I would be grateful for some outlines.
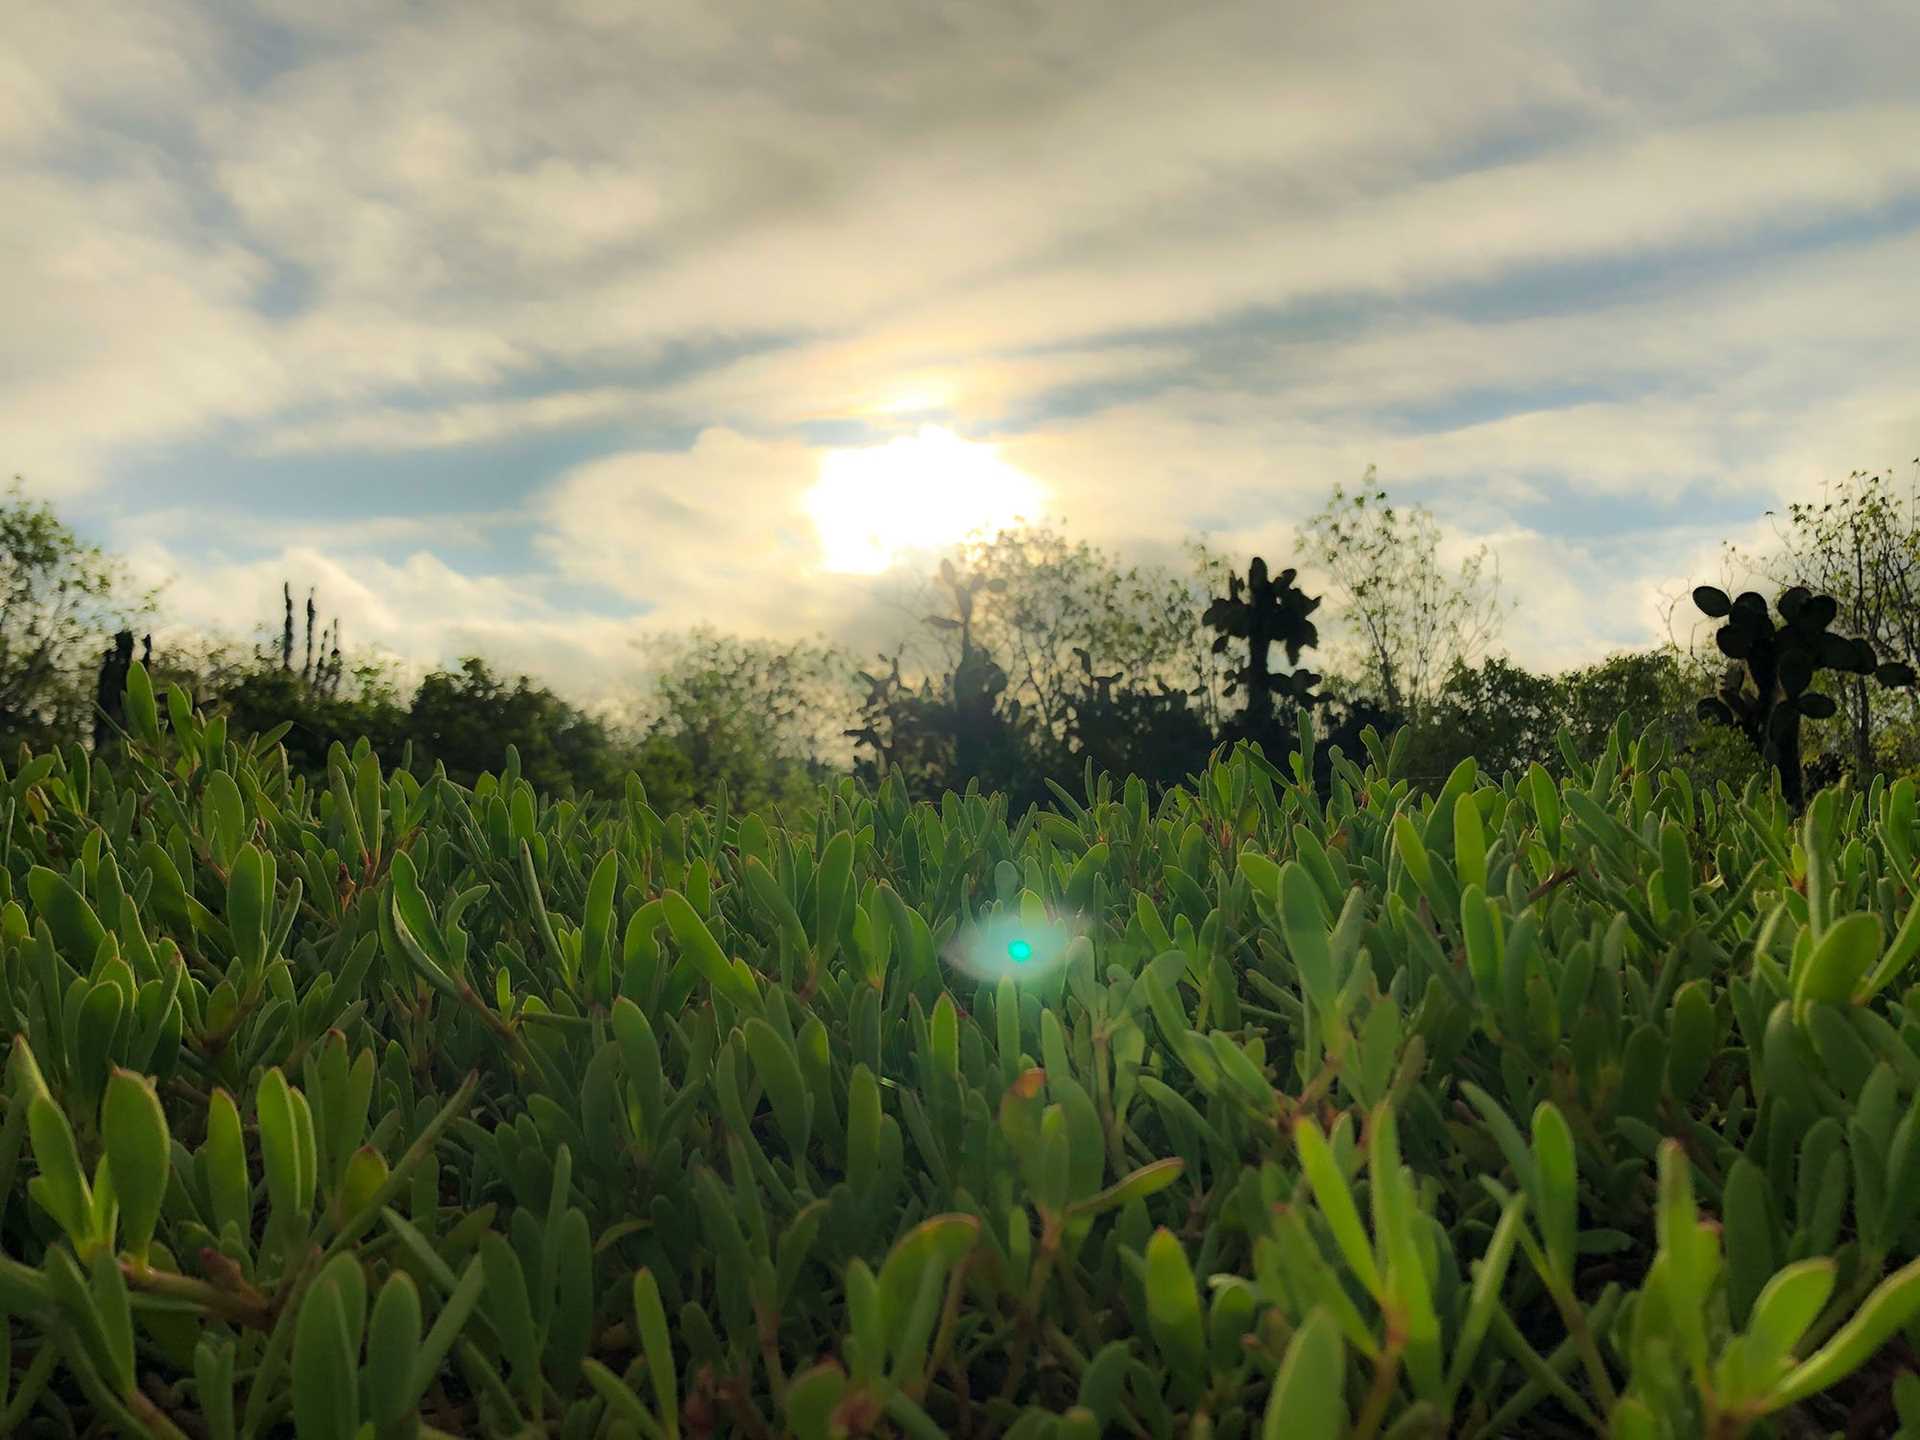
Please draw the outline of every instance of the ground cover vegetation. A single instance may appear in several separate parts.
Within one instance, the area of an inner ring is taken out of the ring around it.
[[[1444,571],[1431,518],[1372,489],[1333,495],[1303,543],[1329,590],[1191,545],[1192,575],[1119,565],[1046,529],[976,541],[939,568],[899,649],[866,671],[830,647],[694,633],[670,644],[637,724],[615,724],[473,657],[402,690],[305,601],[261,640],[153,648],[159,599],[15,492],[0,590],[0,1019],[12,1037],[0,1138],[0,1432],[252,1436],[820,1434],[1919,1434],[1917,1018],[1910,573],[1920,525],[1881,476],[1855,476],[1821,504],[1789,510],[1773,599],[1700,586],[1716,651],[1669,647],[1541,677],[1494,654],[1501,595],[1483,556]]]
[[[1155,801],[1142,780],[1094,774],[1024,811],[980,790],[915,802],[901,777],[823,785],[804,828],[714,799],[662,814],[636,776],[603,801],[541,794],[515,754],[469,781],[387,765],[368,741],[330,749],[318,782],[293,765],[284,727],[245,735],[129,659],[115,746],[24,751],[0,780],[0,1021],[11,1036],[0,1137],[0,1431],[41,1437],[760,1436],[1685,1436],[1920,1435],[1920,912],[1911,901],[1920,848],[1912,779],[1826,786],[1796,815],[1772,772],[1702,786],[1659,728],[1616,724],[1592,753],[1494,778],[1466,759],[1433,791],[1405,776],[1411,731],[1331,754],[1296,694],[1284,748],[1237,741]]]

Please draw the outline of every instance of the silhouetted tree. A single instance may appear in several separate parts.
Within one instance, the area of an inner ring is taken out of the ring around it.
[[[383,753],[398,758],[407,734],[405,704],[379,664],[365,659],[354,668],[354,685],[346,686],[347,661],[341,650],[339,618],[322,630],[311,590],[305,607],[305,665],[295,670],[296,616],[290,582],[283,582],[283,608],[278,634],[264,628],[245,649],[214,645],[205,651],[198,662],[167,678],[184,682],[199,703],[221,707],[235,730],[263,731],[289,721],[283,742],[291,765],[303,774],[323,776],[330,747],[337,741],[350,746],[364,734]]]
[[[306,625],[305,658],[302,673],[303,680],[311,683],[314,677],[315,655],[314,643],[316,614],[315,592],[310,588],[305,607]]]
[[[1245,584],[1230,572],[1228,596],[1213,599],[1203,621],[1218,633],[1213,649],[1224,654],[1235,639],[1247,644],[1247,663],[1229,673],[1227,696],[1246,690],[1245,708],[1218,727],[1221,741],[1252,740],[1273,758],[1285,753],[1296,743],[1292,721],[1299,707],[1319,712],[1313,779],[1322,788],[1330,781],[1333,748],[1349,756],[1363,753],[1362,733],[1370,726],[1384,733],[1398,727],[1400,715],[1370,697],[1355,696],[1337,703],[1314,689],[1324,677],[1299,665],[1300,652],[1318,645],[1318,631],[1309,617],[1321,603],[1294,585],[1296,571],[1290,568],[1272,580],[1262,557],[1252,559]],[[1268,652],[1276,644],[1285,648],[1289,672],[1275,671]],[[1276,714],[1275,698],[1290,702]]]
[[[976,582],[967,642],[990,655],[1007,677],[1003,703],[1019,702],[1032,765],[1080,777],[1068,731],[1085,682],[1076,652],[1085,650],[1100,669],[1120,675],[1126,684],[1145,689],[1162,682],[1188,690],[1203,688],[1216,676],[1200,617],[1208,592],[1191,577],[1158,565],[1123,565],[1093,544],[1069,540],[1047,527],[1021,526],[957,547],[946,563]],[[918,623],[902,645],[902,665],[911,675],[945,677],[958,672],[962,656],[958,627],[921,630],[920,618],[932,607],[952,618],[952,585],[936,570],[904,611]]]
[[[944,787],[962,791],[975,780],[983,791],[1005,791],[1015,812],[1045,795],[1031,741],[1032,724],[1023,716],[1021,699],[1007,696],[1008,676],[989,651],[975,641],[973,627],[976,598],[982,590],[992,591],[996,580],[979,572],[963,578],[948,559],[941,562],[940,575],[951,596],[953,614],[929,614],[928,624],[958,636],[960,656],[938,700],[929,707],[923,723],[952,743]]]
[[[937,798],[949,779],[950,746],[939,729],[938,702],[930,676],[916,692],[902,679],[900,651],[877,657],[887,668],[878,674],[860,670],[855,677],[867,688],[856,725],[842,732],[856,744],[855,776],[875,785],[897,773],[913,798]],[[871,753],[857,754],[861,746]]]
[[[1115,688],[1125,677],[1119,672],[1095,674],[1090,654],[1077,650],[1088,685],[1071,706],[1068,728],[1074,762],[1091,758],[1097,770],[1119,775],[1138,775],[1158,794],[1203,769],[1213,745],[1213,734],[1192,705],[1192,693],[1158,681],[1152,691],[1132,681]]]

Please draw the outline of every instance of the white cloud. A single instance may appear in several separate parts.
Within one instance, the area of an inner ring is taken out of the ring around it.
[[[629,452],[589,463],[565,476],[537,501],[542,551],[561,575],[600,586],[649,607],[648,627],[672,631],[705,622],[749,636],[801,635],[838,627],[848,605],[867,589],[860,577],[824,575],[819,569],[820,547],[802,498],[817,477],[814,452],[799,442],[758,440],[723,430],[709,430],[686,452]]]
[[[534,675],[589,704],[617,699],[634,688],[641,668],[635,643],[644,630],[632,620],[588,615],[552,603],[539,577],[477,577],[456,571],[424,548],[395,563],[345,549],[319,549],[303,545],[251,560],[187,560],[168,547],[150,540],[129,550],[128,561],[143,584],[164,584],[164,608],[170,627],[155,637],[161,648],[184,632],[210,633],[244,641],[277,624],[282,611],[282,582],[291,576],[316,588],[323,624],[338,617],[348,651],[386,655],[400,677],[410,679],[469,654],[482,654],[497,673]]]
[[[149,173],[80,188],[47,178],[0,173],[0,314],[0,433],[8,438],[6,462],[52,490],[82,486],[118,447],[193,432],[224,418],[253,413],[288,396],[288,376],[261,323],[245,310],[245,298],[264,273],[258,258],[230,242],[202,248],[184,243],[155,218],[173,217],[180,203],[159,174]]]
[[[1177,375],[1190,357],[1184,347],[1168,343],[1057,349],[1027,354],[957,354],[901,334],[882,344],[865,339],[829,340],[754,355],[659,388],[652,396],[658,407],[700,423],[766,426],[850,418],[881,426],[929,412],[945,413],[966,424],[1000,424],[1048,394],[1074,387],[1121,384]]]
[[[274,427],[256,446],[254,453],[265,456],[366,451],[395,452],[469,445],[634,415],[647,405],[646,393],[612,386],[510,400],[465,402],[424,410],[373,406],[319,421],[300,421]]]
[[[123,118],[176,108],[181,100],[212,83],[220,37],[206,8],[170,0],[146,0],[136,5],[117,0],[12,0],[6,15],[6,45],[0,48],[0,159],[10,151],[31,152],[100,110]]]
[[[819,460],[797,431],[816,422],[916,423],[923,410],[1003,433],[1005,458],[1046,485],[1069,532],[1136,554],[1203,524],[1220,546],[1277,553],[1330,484],[1377,464],[1387,486],[1427,484],[1455,539],[1487,538],[1530,607],[1508,632],[1522,658],[1556,661],[1651,632],[1658,595],[1712,551],[1689,496],[1803,493],[1815,480],[1920,454],[1913,229],[1782,257],[1802,231],[1872,226],[1920,196],[1920,118],[1908,70],[1920,14],[1887,0],[1832,15],[1785,1],[1600,12],[1561,1],[1492,0],[1445,12],[1245,3],[856,7],[817,1],[515,4],[206,7],[29,1],[10,10],[0,69],[0,464],[51,494],[73,493],[125,459],[193,438],[244,461],[474,449],[633,418],[700,431],[690,452],[610,454],[515,495],[545,571],[509,579],[463,574],[433,553],[494,529],[396,513],[331,531],[301,524],[313,548],[245,562],[221,558],[217,518],[172,514],[162,478],[126,492],[146,566],[174,573],[181,613],[214,616],[273,597],[293,560],[320,574],[356,634],[435,660],[480,643],[585,684],[620,670],[632,632],[710,619],[749,634],[832,633],[872,649],[901,624],[875,583],[819,576],[802,496]],[[1725,272],[1637,299],[1550,281],[1569,262],[1622,274],[1746,246]],[[1568,496],[1645,514],[1631,542],[1535,530],[1538,499]],[[1523,282],[1543,301],[1500,320],[1439,315],[1436,293],[1476,285],[1496,299]],[[779,347],[645,384],[634,370],[760,340]],[[567,601],[557,582],[595,585],[653,612],[614,622]],[[1243,324],[1250,310],[1339,300],[1353,322]],[[1126,397],[1068,419],[1035,411],[1062,390]],[[1448,422],[1447,408],[1469,395],[1509,395],[1513,413]],[[417,547],[403,564],[369,556],[373,544]]]
[[[869,349],[989,353],[1136,326],[1179,324],[1348,285],[1390,292],[1509,265],[1720,236],[1757,223],[1870,204],[1914,185],[1913,112],[1866,99],[1820,118],[1677,115],[1684,128],[1645,134],[1623,114],[1620,94],[1648,57],[1630,57],[1604,76],[1555,54],[1549,28],[1519,9],[1486,7],[1486,25],[1412,21],[1383,34],[1354,18],[1215,4],[1168,25],[1151,11],[1065,11],[1051,40],[1025,15],[980,10],[959,30],[783,6],[752,22],[753,9],[653,11],[628,23],[526,26],[520,11],[482,7],[374,28],[361,45],[327,49],[258,92],[191,103],[214,178],[256,244],[308,269],[329,307],[358,307],[366,345],[391,357],[371,378],[444,380],[485,323],[499,339],[475,374],[679,334],[865,330]],[[1585,118],[1589,138],[1539,159],[1447,178],[1430,176],[1459,146],[1524,130],[1539,115]],[[317,382],[347,357],[295,328]],[[1455,85],[1448,69],[1472,65],[1476,84]]]

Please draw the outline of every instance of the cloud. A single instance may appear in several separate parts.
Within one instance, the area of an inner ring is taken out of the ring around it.
[[[633,415],[645,402],[645,393],[621,387],[602,387],[508,400],[472,401],[423,410],[376,406],[325,420],[297,422],[274,427],[255,447],[255,454],[270,456],[378,451],[389,452],[462,446]]]
[[[819,341],[752,355],[659,388],[651,396],[657,409],[677,416],[739,426],[796,426],[818,421],[855,420],[881,429],[935,412],[975,426],[992,428],[1015,420],[1052,395],[1082,388],[1160,381],[1180,373],[1191,356],[1177,344],[1122,344],[1088,348],[1062,347],[1027,353],[977,354],[947,351],[928,341],[903,335],[881,343],[863,339]]]
[[[245,295],[264,273],[258,259],[231,242],[204,249],[182,243],[153,221],[178,207],[162,175],[150,173],[78,187],[47,178],[11,176],[0,182],[0,205],[10,232],[0,278],[0,429],[9,441],[4,462],[53,490],[84,486],[117,449],[211,427],[223,418],[256,413],[288,395],[288,377],[261,324],[244,309]]]
[[[1141,6],[1112,11],[1097,30],[1034,36],[1028,13],[983,11],[961,27],[779,7],[763,40],[752,27],[671,7],[619,26],[590,11],[532,31],[512,9],[419,13],[242,92],[191,105],[212,182],[250,242],[306,273],[329,309],[357,314],[403,381],[405,351],[420,349],[411,384],[447,379],[457,364],[444,342],[481,348],[465,373],[499,375],[664,334],[867,332],[868,348],[984,352],[1218,317],[1240,307],[1355,286],[1389,292],[1528,263],[1715,239],[1748,226],[1876,204],[1913,186],[1916,164],[1898,141],[1916,112],[1870,99],[1807,128],[1802,116],[1691,117],[1651,137],[1619,122],[1620,101],[1547,48],[1551,39],[1514,9],[1488,9],[1511,33],[1489,45],[1485,29],[1423,22],[1389,37],[1345,20],[1297,12],[1282,28],[1256,7],[1209,5],[1172,27]],[[1524,131],[1545,117],[1589,132],[1543,158],[1444,174],[1460,148]],[[321,362],[344,359],[318,328],[289,338]],[[1447,67],[1472,63],[1476,85],[1453,85]],[[478,344],[483,314],[499,344]]]
[[[333,521],[303,520],[298,527],[301,552],[337,557],[353,553],[487,548],[502,532],[525,526],[525,514],[517,508],[489,512],[475,508],[456,515],[378,514]],[[187,552],[224,563],[243,557],[250,559],[291,553],[278,528],[263,525],[259,516],[247,510],[163,505],[114,518],[107,523],[106,543],[121,552],[149,541],[184,565],[191,562],[176,558]]]
[[[533,673],[588,704],[620,699],[638,684],[640,627],[632,620],[585,614],[552,600],[541,577],[481,577],[460,573],[423,548],[397,563],[342,550],[295,546],[249,560],[187,561],[169,547],[149,540],[128,551],[129,565],[143,584],[162,584],[167,625],[155,637],[160,648],[200,633],[247,641],[280,622],[282,581],[292,575],[317,588],[323,624],[339,618],[346,650],[384,656],[401,679],[416,679],[427,670],[472,654],[482,654],[499,674]]]
[[[68,137],[79,126],[129,120],[143,114],[176,113],[182,99],[213,83],[221,36],[208,9],[174,0],[154,0],[136,5],[117,0],[18,0],[7,12],[7,45],[0,49],[0,156],[29,153]]]
[[[858,577],[826,575],[819,570],[820,546],[802,499],[818,477],[813,449],[798,441],[766,441],[715,428],[706,432],[686,452],[631,452],[588,463],[559,480],[535,504],[542,528],[537,547],[560,574],[647,607],[647,628],[675,632],[706,622],[743,635],[773,637],[843,631],[874,586]]]
[[[988,439],[1045,486],[1068,532],[1143,557],[1196,528],[1231,550],[1281,552],[1330,485],[1365,472],[1435,508],[1456,544],[1490,543],[1523,607],[1508,630],[1517,654],[1547,664],[1655,632],[1659,596],[1711,558],[1732,514],[1804,492],[1819,479],[1920,454],[1911,277],[1920,267],[1920,118],[1909,71],[1920,15],[1893,0],[1851,6],[1843,22],[1786,0],[1598,12],[1560,0],[1488,0],[1444,13],[1241,3],[851,7],[813,0],[518,6],[495,0],[407,7],[27,1],[11,10],[0,75],[0,464],[63,498],[93,487],[187,614],[272,613],[280,575],[296,560],[338,591],[348,630],[432,662],[479,643],[586,686],[622,670],[630,636],[707,620],[769,637],[824,632],[873,649],[908,621],[881,582],[822,575],[801,501],[826,446],[881,438],[930,415]],[[384,512],[328,528],[310,492],[324,462],[383,477]],[[303,550],[238,544],[224,506],[181,503],[220,484],[288,517]],[[490,477],[457,514],[443,477],[468,461]],[[638,431],[698,436],[686,450],[634,449]]]

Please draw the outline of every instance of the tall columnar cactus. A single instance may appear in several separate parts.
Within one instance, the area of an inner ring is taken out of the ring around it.
[[[1285,647],[1289,666],[1297,667],[1301,650],[1318,646],[1318,629],[1308,617],[1321,604],[1321,598],[1308,596],[1294,584],[1297,571],[1290,568],[1271,580],[1264,558],[1253,558],[1245,582],[1230,574],[1230,596],[1214,598],[1203,616],[1203,624],[1219,632],[1212,645],[1213,653],[1223,653],[1235,638],[1248,642],[1249,663],[1229,676],[1225,691],[1230,697],[1241,686],[1248,690],[1245,717],[1248,728],[1258,734],[1272,723],[1274,696],[1283,695],[1302,705],[1313,706],[1320,699],[1311,692],[1322,677],[1313,671],[1295,668],[1288,674],[1274,674],[1270,667],[1268,649],[1276,643]]]
[[[305,661],[303,672],[303,682],[311,683],[314,675],[315,657],[314,648],[317,613],[314,590],[310,589],[306,602]]]
[[[340,646],[340,622],[337,615],[329,626],[317,628],[318,614],[314,590],[310,589],[305,604],[305,656],[299,682],[312,693],[329,697],[336,695],[344,674],[344,659]],[[280,668],[291,675],[296,637],[295,605],[290,582],[283,582],[283,619],[279,650]]]
[[[1732,599],[1713,586],[1700,586],[1693,591],[1694,604],[1707,616],[1726,621],[1716,633],[1717,646],[1730,660],[1717,695],[1701,698],[1697,713],[1705,722],[1737,726],[1748,736],[1764,762],[1780,775],[1785,798],[1797,809],[1805,800],[1799,731],[1802,718],[1827,718],[1836,713],[1837,705],[1830,695],[1808,688],[1822,670],[1873,678],[1886,687],[1911,687],[1916,673],[1903,662],[1879,662],[1870,642],[1841,635],[1829,629],[1838,614],[1838,601],[1798,585],[1782,591],[1774,603],[1782,622],[1776,625],[1761,594],[1749,590]]]
[[[104,653],[98,675],[93,735],[94,748],[98,752],[113,743],[123,717],[123,697],[134,656],[135,638],[131,630],[121,630]],[[151,660],[151,635],[147,639],[147,658]]]

